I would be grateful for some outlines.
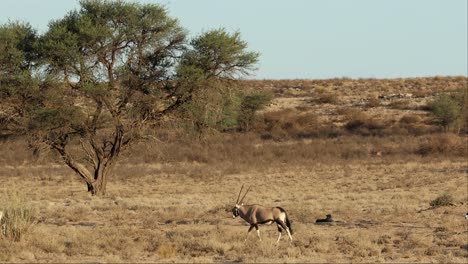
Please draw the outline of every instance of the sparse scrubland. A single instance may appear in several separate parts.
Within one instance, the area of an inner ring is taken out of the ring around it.
[[[27,141],[23,137],[4,138],[0,144],[0,209],[24,225],[13,235],[9,224],[4,235],[0,235],[0,262],[312,262],[429,262],[466,263],[468,259],[468,221],[463,217],[468,210],[468,184],[466,104],[462,102],[456,120],[447,124],[440,121],[434,112],[434,103],[442,93],[457,98],[466,96],[467,77],[434,77],[425,78],[377,80],[365,79],[242,81],[239,86],[245,90],[265,93],[272,97],[271,103],[249,118],[248,126],[223,131],[207,129],[194,133],[186,126],[166,120],[153,130],[152,136],[132,146],[123,153],[113,172],[106,196],[91,196],[83,187],[83,180],[61,162],[59,154],[42,149],[40,155],[29,151]],[[253,236],[243,243],[248,227],[241,219],[232,219],[231,211],[242,183],[253,187],[245,202],[286,208],[292,221],[295,239],[291,245],[285,238],[276,246],[276,226],[262,226],[263,241]],[[315,219],[323,217],[331,213],[336,222],[330,225],[315,225]],[[2,224],[12,222],[4,216]]]
[[[251,51],[239,32],[230,32],[222,28],[208,30],[193,38],[162,5],[129,1],[106,1],[82,0],[79,8],[50,23],[43,34],[27,23],[11,21],[0,26],[0,229],[0,262],[93,262],[269,262],[468,262],[468,222],[464,217],[468,210],[467,177],[468,93],[467,76],[396,79],[266,80],[244,80],[256,69],[260,53]],[[294,240],[291,244],[285,239],[276,245],[277,228],[273,226],[261,227],[262,241],[253,236],[244,242],[248,226],[239,219],[232,219],[231,211],[242,183],[253,188],[244,202],[285,207],[292,222]],[[336,221],[328,225],[316,225],[315,220],[331,213]]]

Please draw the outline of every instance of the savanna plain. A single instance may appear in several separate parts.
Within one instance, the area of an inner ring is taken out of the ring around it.
[[[167,126],[156,129],[152,138],[134,145],[120,159],[108,184],[107,195],[91,196],[86,191],[86,185],[50,151],[38,156],[29,151],[27,141],[21,137],[3,139],[0,144],[0,210],[22,208],[32,219],[17,241],[0,235],[0,262],[7,262],[218,262],[298,262],[405,262],[468,263],[468,222],[465,218],[468,208],[467,128],[461,125],[456,129],[436,125],[429,106],[439,93],[453,93],[467,89],[467,77],[433,77],[425,78],[381,80],[374,79],[288,80],[241,81],[242,89],[263,91],[272,95],[272,102],[261,111],[249,132],[207,132],[196,137],[173,132]],[[252,187],[244,203],[285,207],[292,222],[293,243],[284,237],[277,245],[277,230],[275,226],[260,226],[262,242],[253,234],[244,242],[249,226],[239,218],[233,219],[231,212],[242,184]],[[325,225],[316,225],[315,220],[331,213],[335,222]]]

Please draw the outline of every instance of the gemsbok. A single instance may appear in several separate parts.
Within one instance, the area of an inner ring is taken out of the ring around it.
[[[290,240],[292,243],[292,234],[293,232],[290,221],[285,210],[280,207],[269,207],[269,208],[258,205],[244,205],[243,201],[245,197],[250,190],[250,186],[247,190],[241,200],[239,200],[241,193],[243,189],[244,185],[243,185],[239,193],[235,206],[232,210],[233,218],[235,218],[239,216],[248,223],[250,224],[247,235],[245,239],[246,242],[251,231],[255,228],[258,236],[261,241],[259,227],[257,227],[261,224],[269,224],[276,223],[278,228],[279,236],[277,240],[277,243],[281,240],[282,230],[286,230]]]

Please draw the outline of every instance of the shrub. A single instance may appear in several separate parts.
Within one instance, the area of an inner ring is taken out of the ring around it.
[[[376,97],[372,97],[368,99],[366,106],[370,108],[377,107],[380,105],[380,99],[379,99]]]
[[[272,99],[270,95],[258,93],[259,94],[253,94],[244,96],[241,103],[238,118],[238,124],[241,131],[249,131],[254,121],[256,112],[262,108],[269,103]]]
[[[432,126],[426,125],[424,124],[414,123],[412,124],[402,124],[405,126],[403,126],[407,131],[409,133],[415,135],[422,135],[432,133],[437,131],[434,131],[434,127]]]
[[[433,207],[438,207],[452,205],[454,201],[452,195],[448,194],[449,193],[445,193],[439,196],[435,199],[430,202],[430,206]]]
[[[434,135],[429,135],[421,138],[421,141],[417,148],[416,153],[424,156],[431,154],[447,154],[458,155],[462,156],[466,154],[467,149],[466,142],[463,138],[461,138],[454,134],[436,134]]]
[[[355,111],[349,113],[346,117],[348,120],[344,127],[350,132],[352,133],[366,136],[371,135],[378,135],[386,128],[386,124],[380,120],[370,117],[363,112]]]
[[[321,133],[322,127],[317,115],[311,112],[301,113],[292,109],[286,109],[264,114],[264,131],[262,131],[262,138],[265,139],[284,140],[294,138],[310,138],[318,136]]]
[[[395,100],[397,101],[392,101],[389,105],[390,108],[395,109],[408,109],[410,104],[411,103],[407,100]]]
[[[317,99],[318,102],[324,104],[338,104],[339,102],[338,96],[336,94],[327,92],[320,95]]]
[[[338,104],[339,102],[339,100],[337,94],[329,91],[324,88],[320,88],[316,89],[317,96],[315,100],[317,103],[324,104]]]
[[[412,124],[417,123],[421,120],[420,119],[418,116],[414,115],[406,115],[402,117],[399,122],[403,124]]]
[[[455,127],[460,128],[462,124],[462,107],[458,101],[453,97],[445,93],[444,93],[437,96],[431,104],[431,112],[437,124],[443,127],[444,131],[448,131],[451,127]]]
[[[1,221],[2,230],[1,234],[7,238],[14,241],[20,241],[24,236],[30,232],[36,220],[36,214],[35,210],[28,205],[24,198],[14,194],[13,195],[9,195],[2,205],[3,206],[2,210],[4,215]]]

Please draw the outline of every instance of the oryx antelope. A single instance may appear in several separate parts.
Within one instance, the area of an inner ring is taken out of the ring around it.
[[[248,231],[247,236],[245,240],[246,241],[251,231],[255,228],[258,236],[261,241],[260,233],[258,225],[263,224],[269,224],[276,223],[278,228],[279,236],[277,240],[277,243],[281,240],[282,230],[286,230],[290,240],[292,242],[292,236],[293,231],[288,217],[286,212],[283,208],[279,207],[269,207],[269,208],[258,205],[244,205],[243,201],[248,192],[249,192],[250,188],[246,191],[241,200],[239,200],[242,191],[244,186],[242,186],[237,199],[235,207],[232,210],[233,218],[240,217],[250,224]]]

